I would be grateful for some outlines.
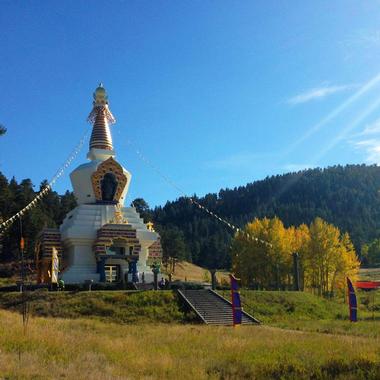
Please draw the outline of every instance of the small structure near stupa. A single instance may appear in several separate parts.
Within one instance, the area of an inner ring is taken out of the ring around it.
[[[78,206],[68,213],[59,229],[45,229],[40,233],[37,248],[37,270],[39,283],[49,283],[53,248],[56,248],[61,262],[60,276],[67,284],[91,281],[95,283],[110,282],[138,282],[143,277],[146,282],[153,282],[153,275],[151,266],[161,262],[162,253],[159,236],[150,223],[145,224],[134,207],[123,207],[131,180],[131,174],[116,161],[109,125],[116,122],[109,108],[107,94],[101,83],[94,93],[93,108],[88,118],[93,126],[87,157],[89,161],[76,168],[70,175],[71,180]]]

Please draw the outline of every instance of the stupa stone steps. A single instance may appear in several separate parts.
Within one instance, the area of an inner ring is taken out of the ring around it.
[[[195,312],[202,321],[207,324],[222,325],[232,325],[233,323],[232,306],[230,302],[212,290],[203,289],[201,290],[179,290],[178,293],[184,300]],[[258,324],[259,321],[247,313],[243,311],[242,324]]]

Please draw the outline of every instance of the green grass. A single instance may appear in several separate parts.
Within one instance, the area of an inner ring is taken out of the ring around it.
[[[37,291],[28,293],[28,295],[31,315],[39,316],[69,318],[75,318],[86,317],[121,323],[170,323],[174,322],[179,323],[185,321],[187,317],[181,308],[178,302],[176,293],[169,291],[161,291],[157,292],[151,291],[144,292],[112,291],[70,292],[58,292]],[[13,292],[11,293],[0,293],[0,307],[16,311],[21,310],[20,304],[21,300],[20,293]]]
[[[359,322],[355,323],[350,323],[349,318],[348,306],[344,301],[342,297],[329,300],[304,292],[260,291],[253,291],[241,290],[241,296],[244,310],[259,319],[263,324],[287,329],[307,331],[312,331],[333,334],[342,334],[364,336],[380,337],[380,292],[377,293],[374,305],[372,302],[372,293],[358,291],[358,316]],[[222,291],[221,294],[227,298],[229,297],[229,291]]]
[[[243,303],[248,311],[264,322],[273,324],[280,321],[289,320],[289,321],[303,319],[303,320],[328,319],[340,319],[347,315],[347,307],[335,301],[328,300],[305,292],[275,291],[243,291],[241,293]]]
[[[124,291],[61,292],[36,291],[28,293],[31,313],[38,316],[69,318],[76,318],[85,317],[101,319],[107,321],[125,323],[173,323],[187,322],[189,317],[184,311],[175,292],[167,291],[148,291],[144,292]],[[324,322],[325,326],[332,325],[337,325],[341,322],[345,324],[348,320],[348,306],[344,302],[342,298],[329,300],[305,292],[253,291],[242,290],[241,294],[244,310],[253,315],[267,325],[299,329],[301,324],[309,327]],[[358,292],[359,307],[358,314],[361,326],[366,322],[370,325],[373,316],[375,321],[380,320],[380,291],[375,298],[375,302],[373,306],[372,293]],[[0,308],[15,310],[20,310],[21,294],[16,292],[9,293],[3,292],[0,296]],[[229,291],[219,291],[225,298],[229,299]]]
[[[8,277],[0,277],[0,287],[5,286],[15,285],[16,284],[16,280],[14,278]]]
[[[278,291],[259,291],[241,290],[241,297],[244,310],[258,318],[262,322],[268,324],[275,324],[279,322],[301,320],[318,320],[327,319],[331,320],[347,318],[348,312],[347,305],[335,300],[329,300],[304,292]],[[220,292],[225,298],[229,298],[229,291],[222,291]]]
[[[341,299],[329,300],[307,293],[299,292],[251,291],[241,291],[244,310],[259,319],[264,325],[294,330],[373,337],[380,337],[380,293],[375,299],[375,303],[373,308],[371,293],[359,292],[359,323],[352,323],[348,322],[348,306]],[[181,305],[175,292],[167,291],[130,292],[126,291],[59,292],[38,291],[29,293],[31,314],[35,316],[69,318],[73,319],[86,317],[91,319],[128,324],[167,323],[179,323],[194,322],[194,314],[186,313]],[[16,311],[21,311],[20,303],[21,297],[19,293],[0,293],[0,308]],[[229,299],[229,291],[222,291],[221,294]]]

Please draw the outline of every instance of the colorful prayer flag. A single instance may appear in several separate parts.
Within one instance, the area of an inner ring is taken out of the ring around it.
[[[352,283],[348,277],[347,276],[348,295],[349,305],[350,321],[353,322],[357,322],[357,301],[355,291],[353,286]]]
[[[51,283],[58,283],[59,264],[59,261],[57,249],[54,247],[53,246],[52,253],[52,260]]]
[[[231,291],[231,300],[232,304],[233,320],[233,325],[240,325],[242,322],[242,310],[240,296],[238,282],[236,278],[231,274],[230,273]]]

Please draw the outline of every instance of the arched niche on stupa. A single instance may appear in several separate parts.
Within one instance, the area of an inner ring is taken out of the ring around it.
[[[122,195],[123,191],[127,185],[128,179],[123,170],[122,166],[115,161],[111,156],[110,158],[100,164],[95,172],[91,176],[93,191],[97,202],[114,203],[118,203]]]

